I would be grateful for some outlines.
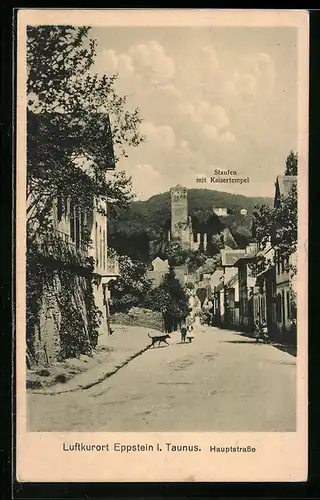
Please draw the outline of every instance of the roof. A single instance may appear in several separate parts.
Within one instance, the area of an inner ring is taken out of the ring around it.
[[[215,292],[220,292],[224,287],[224,283],[222,282],[220,282],[215,288]]]
[[[235,272],[225,284],[227,288],[228,287],[230,288],[233,287],[235,285],[238,279],[238,271],[235,271]]]
[[[220,280],[223,275],[223,270],[219,269],[218,269],[211,275],[210,282],[211,286],[214,287],[218,285],[221,281]]]
[[[248,252],[241,256],[240,257],[235,263],[235,264],[233,265],[238,266],[240,262],[251,261],[256,257],[257,253],[255,252]]]
[[[239,259],[242,256],[246,253],[244,249],[239,249],[231,250],[227,249],[223,249],[221,250],[221,254],[222,266],[225,267],[229,267],[227,266],[233,267],[234,265]]]
[[[269,266],[261,272],[255,276],[257,280],[263,276],[264,276],[276,266],[273,265],[271,265]]]
[[[282,196],[287,196],[290,192],[291,188],[297,184],[297,176],[280,175],[279,177],[278,175],[276,182],[276,186],[278,186],[278,191],[276,188],[276,193],[275,197],[277,197],[277,195]]]
[[[223,238],[224,244],[225,249],[227,246],[231,249],[237,249],[238,245],[236,240],[230,228],[229,227],[225,227],[221,234]]]

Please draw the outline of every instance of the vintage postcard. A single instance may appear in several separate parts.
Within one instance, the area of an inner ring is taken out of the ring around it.
[[[21,482],[251,482],[307,481],[307,366],[308,149],[309,13],[297,10],[44,10],[20,9],[17,18],[17,147],[16,278],[17,480]]]

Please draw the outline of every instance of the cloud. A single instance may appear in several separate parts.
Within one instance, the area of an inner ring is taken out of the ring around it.
[[[179,100],[182,99],[183,95],[181,91],[178,90],[172,83],[168,83],[164,85],[159,85],[159,82],[154,82],[154,86],[165,92]]]
[[[238,68],[233,74],[232,78],[227,81],[225,87],[227,92],[235,96],[240,95],[248,96],[253,98],[258,97],[272,97],[275,88],[276,72],[274,62],[268,54],[264,53],[257,53],[253,55],[246,56],[242,59]]]
[[[144,163],[146,164],[135,164],[131,169],[130,174],[132,177],[133,189],[139,199],[147,199],[154,194],[154,186],[157,185],[160,189],[163,181],[162,176],[152,165]]]
[[[213,125],[205,125],[203,129],[203,132],[206,138],[211,139],[216,139],[218,135],[218,133],[217,128]]]
[[[118,53],[112,49],[105,49],[96,56],[95,64],[98,71],[102,73],[119,73],[120,76],[130,76],[136,74],[147,78],[160,84],[164,85],[169,82],[175,73],[175,64],[172,58],[167,55],[162,45],[155,41],[150,41],[144,44],[140,44],[132,46],[128,52]]]
[[[98,68],[100,73],[107,74],[113,74],[118,73],[124,76],[129,76],[134,73],[134,69],[133,62],[130,56],[123,54],[117,55],[115,51],[110,49],[106,50],[105,48],[99,55],[96,59],[96,68]]]
[[[184,149],[188,148],[189,144],[186,140],[181,140],[180,142],[180,146],[183,150]]]
[[[276,73],[274,61],[278,63],[273,53],[267,54],[264,47],[251,44],[252,52],[246,54],[242,48],[236,50],[220,45],[218,54],[213,45],[200,44],[192,47],[193,58],[183,47],[172,45],[172,51],[168,52],[169,41],[165,40],[162,45],[158,42],[151,42],[146,38],[139,44],[135,41],[125,49],[115,44],[111,48],[100,53],[99,64],[103,73],[120,73],[116,85],[117,93],[128,95],[127,104],[130,109],[139,108],[143,121],[140,127],[141,133],[146,136],[146,142],[137,148],[130,148],[128,161],[121,158],[118,168],[126,168],[133,179],[134,188],[140,198],[147,198],[157,192],[165,191],[179,182],[189,187],[199,187],[195,180],[202,174],[210,177],[214,168],[229,169],[236,168],[243,175],[256,165],[258,159],[265,158],[271,139],[276,142],[270,122],[277,113],[273,111],[276,104]],[[247,186],[241,186],[244,191],[254,190],[254,180]],[[213,188],[225,190],[225,184]],[[270,108],[270,114],[266,116],[266,110]],[[230,186],[236,191],[238,186]],[[261,116],[265,117],[261,124]]]
[[[235,135],[233,134],[229,131],[225,131],[224,133],[220,135],[219,139],[224,142],[228,143],[235,142]]]
[[[144,44],[140,44],[135,46],[130,49],[129,53],[138,71],[146,73],[151,77],[161,82],[167,81],[171,79],[175,73],[175,64],[172,58],[169,57],[165,52],[163,46],[156,41],[150,41]]]
[[[183,118],[183,122],[182,127],[187,140],[191,142],[193,148],[198,148],[201,143],[202,150],[207,151],[209,158],[212,154],[211,140],[226,142],[230,142],[236,138],[228,129],[230,124],[230,120],[225,110],[222,106],[214,105],[206,100],[199,100],[198,102],[182,101],[178,102],[177,106],[178,112]]]
[[[202,60],[211,71],[217,71],[219,68],[219,62],[218,57],[214,48],[212,45],[207,45],[201,48],[201,50]]]
[[[201,100],[195,103],[187,102],[182,102],[178,104],[178,108],[180,113],[187,116],[193,120],[198,123],[203,123],[215,126],[218,130],[225,128],[229,125],[229,119],[224,108],[221,106],[212,105],[211,103],[205,100]]]
[[[158,147],[166,149],[174,149],[176,142],[176,137],[174,132],[171,126],[165,125],[158,126],[150,122],[143,122],[140,126],[140,130],[141,134],[145,135],[147,143],[152,144],[152,147]]]

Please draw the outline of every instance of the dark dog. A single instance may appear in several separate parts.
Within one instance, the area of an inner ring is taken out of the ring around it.
[[[171,338],[169,334],[165,334],[160,336],[154,336],[152,337],[148,332],[148,335],[152,340],[151,346],[154,347],[155,343],[158,342],[158,347],[160,346],[161,342],[163,342],[167,344],[167,345],[171,345],[166,341],[166,339]]]
[[[181,342],[185,342],[186,341],[187,331],[186,327],[182,327],[181,330]]]

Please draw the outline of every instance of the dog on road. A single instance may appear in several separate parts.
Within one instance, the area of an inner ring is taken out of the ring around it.
[[[151,339],[152,340],[151,344],[152,348],[158,341],[158,347],[160,346],[161,342],[163,342],[167,344],[168,346],[170,345],[167,341],[168,338],[171,338],[169,334],[166,334],[158,336],[151,336],[148,332],[148,335]]]

